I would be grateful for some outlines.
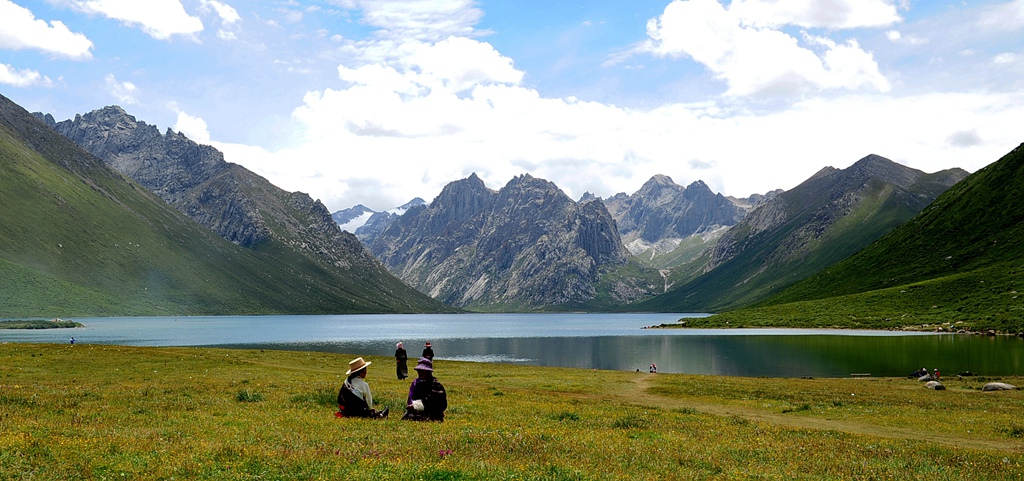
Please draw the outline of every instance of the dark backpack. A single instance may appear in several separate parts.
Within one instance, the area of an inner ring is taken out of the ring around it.
[[[370,409],[365,401],[354,393],[346,384],[343,384],[338,395],[339,412],[346,417],[367,417],[371,415]]]

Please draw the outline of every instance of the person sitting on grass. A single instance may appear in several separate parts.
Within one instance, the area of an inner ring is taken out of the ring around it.
[[[418,378],[414,380],[410,387],[407,400],[406,413],[401,419],[419,421],[443,421],[445,412],[448,406],[445,388],[433,374],[432,359],[420,358],[415,368]]]
[[[383,411],[374,410],[371,390],[365,379],[367,372],[367,367],[373,363],[364,361],[361,356],[349,362],[348,378],[343,384],[338,395],[339,412],[335,413],[337,417],[352,417],[385,418],[389,415],[389,408],[385,407]]]

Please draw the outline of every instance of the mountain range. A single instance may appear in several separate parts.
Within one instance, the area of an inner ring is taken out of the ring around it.
[[[0,132],[5,210],[0,217],[0,267],[3,310],[12,315],[88,314],[105,315],[176,313],[439,312],[463,308],[482,311],[599,310],[792,313],[795,306],[831,305],[837,298],[856,306],[856,299],[905,299],[891,291],[929,294],[931,312],[972,313],[1017,297],[1021,252],[1014,242],[1023,216],[1012,202],[1020,193],[1021,148],[972,176],[957,168],[928,174],[871,154],[845,169],[825,168],[793,189],[738,200],[714,193],[700,180],[682,188],[666,176],[655,176],[634,194],[601,199],[588,194],[575,202],[549,181],[522,174],[497,191],[488,189],[476,175],[450,183],[429,205],[419,199],[385,213],[359,208],[333,214],[306,194],[286,192],[241,167],[224,161],[220,153],[169,130],[165,134],[113,106],[60,122],[45,114],[30,114],[0,96]],[[994,325],[1014,323],[1011,308],[988,315]],[[965,285],[972,282],[992,286],[984,293]],[[949,303],[957,288],[967,293]],[[976,298],[975,306],[955,305]]]
[[[674,312],[714,312],[750,305],[854,253],[912,217],[945,190],[968,174],[960,168],[928,174],[871,154],[846,169],[827,167],[790,191],[779,190],[746,199],[732,199],[714,193],[700,180],[684,188],[663,175],[654,176],[632,195],[621,193],[605,200],[586,194],[574,207],[579,209],[592,203],[603,206],[595,220],[610,217],[615,221],[601,225],[613,230],[628,253],[611,257],[612,263],[581,257],[600,269],[577,265],[568,271],[556,269],[517,271],[521,267],[551,263],[548,251],[534,251],[536,239],[551,240],[536,230],[592,220],[585,217],[567,220],[563,211],[574,205],[553,183],[528,176],[517,178],[497,192],[490,192],[476,176],[452,183],[424,210],[411,209],[404,215],[381,219],[387,226],[381,235],[362,237],[372,251],[398,278],[449,304],[472,309],[531,309],[570,306],[581,309],[652,310]],[[544,277],[551,277],[545,286],[558,286],[571,295],[559,297],[547,289],[542,297],[534,290]],[[500,286],[501,294],[482,292],[480,286]],[[571,288],[558,283],[568,275],[576,282]],[[497,269],[489,268],[492,259],[507,260]],[[520,202],[495,203],[491,198],[516,199]],[[560,199],[557,204],[544,201],[549,198]]]
[[[427,203],[422,199],[417,197],[403,205],[393,209],[378,212],[370,209],[360,204],[354,207],[338,211],[332,214],[332,217],[342,230],[355,234],[357,238],[365,244],[369,245],[396,219],[413,207],[425,205]]]
[[[452,310],[398,281],[351,236],[340,233],[324,206],[301,193],[287,193],[236,165],[224,162],[218,151],[169,131],[165,135],[113,107],[58,124],[46,115],[32,115],[0,95],[3,144],[3,210],[0,261],[4,316],[186,314],[402,312],[435,312]],[[110,165],[59,134],[58,129],[106,158]]]
[[[369,245],[370,251],[402,280],[448,305],[485,310],[531,310],[548,307],[578,307],[599,297],[599,283],[604,276],[629,265],[630,256],[622,243],[613,219],[601,201],[575,203],[551,182],[525,175],[514,178],[500,190],[492,191],[475,175],[448,184],[432,203],[413,207],[389,224]],[[611,292],[621,303],[636,290],[628,282],[624,285],[617,284]],[[648,295],[646,286],[639,295]]]

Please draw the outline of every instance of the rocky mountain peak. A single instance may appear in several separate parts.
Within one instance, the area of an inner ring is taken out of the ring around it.
[[[908,188],[922,176],[924,172],[904,166],[886,158],[875,154],[871,154],[854,163],[848,170],[851,175],[867,178],[873,177],[896,185],[902,188]]]
[[[596,296],[596,284],[605,266],[626,263],[627,255],[610,214],[601,202],[575,203],[550,181],[524,174],[514,178],[497,192],[489,190],[474,176],[449,184],[427,208],[412,209],[392,222],[368,247],[392,272],[411,285],[450,305],[466,306],[507,305],[536,307],[586,302]]]
[[[616,221],[620,234],[630,247],[631,252],[635,254],[656,245],[676,245],[677,241],[696,234],[735,224],[742,218],[746,211],[723,196],[713,193],[705,183],[699,180],[691,183],[689,187],[683,187],[673,182],[669,176],[655,175],[649,180],[633,195],[618,194],[604,201],[608,210]]]

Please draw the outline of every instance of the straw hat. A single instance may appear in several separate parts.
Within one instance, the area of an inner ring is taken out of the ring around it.
[[[373,362],[365,362],[361,356],[349,362],[349,369],[346,373],[347,376],[354,372],[364,369]]]

